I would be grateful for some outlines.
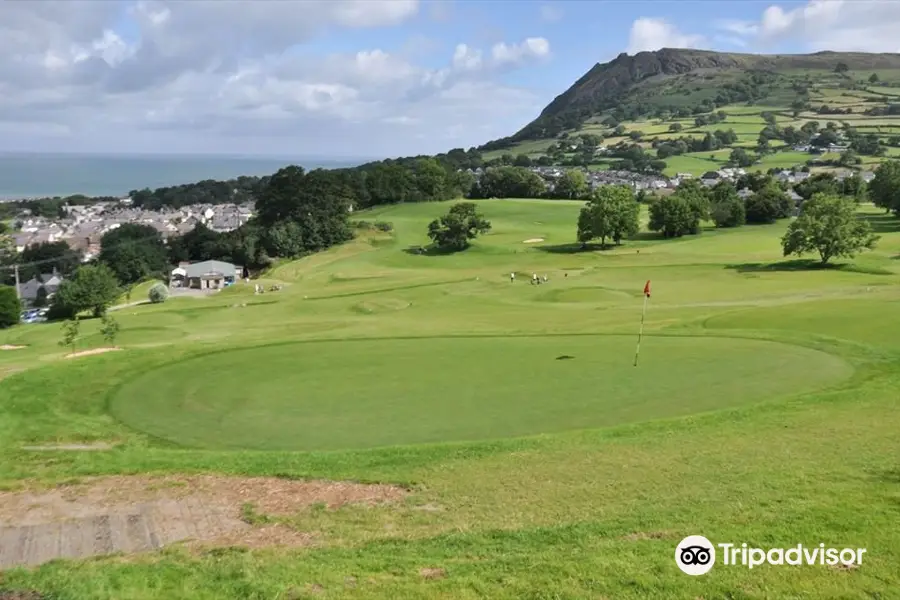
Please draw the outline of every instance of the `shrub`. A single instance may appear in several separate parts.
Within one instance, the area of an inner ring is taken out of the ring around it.
[[[20,322],[21,305],[14,287],[4,285],[0,287],[0,328],[5,329]]]
[[[392,223],[383,221],[375,221],[374,226],[377,230],[384,232],[390,232],[394,229]]]
[[[169,295],[168,287],[161,283],[155,283],[150,289],[148,293],[148,297],[151,303],[162,303],[166,301]]]

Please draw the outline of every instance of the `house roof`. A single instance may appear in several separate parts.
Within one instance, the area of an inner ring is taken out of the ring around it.
[[[183,267],[187,277],[199,277],[211,273],[220,273],[225,276],[237,276],[237,267],[233,264],[221,261],[209,260],[188,265]]]

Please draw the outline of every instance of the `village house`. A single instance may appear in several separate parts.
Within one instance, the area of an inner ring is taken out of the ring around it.
[[[231,285],[242,275],[243,268],[226,262],[214,260],[210,260],[194,263],[181,263],[171,271],[170,287],[204,290],[218,290]]]
[[[52,273],[36,275],[26,282],[19,284],[18,291],[20,297],[23,303],[28,307],[35,306],[36,302],[39,304],[45,304],[56,292],[63,281],[63,277],[57,274],[56,269]],[[37,302],[40,298],[44,302]]]

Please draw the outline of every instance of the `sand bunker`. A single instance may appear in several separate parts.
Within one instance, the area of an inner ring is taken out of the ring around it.
[[[545,238],[529,238],[531,239],[524,240],[523,243],[529,244],[534,243],[543,242]]]
[[[27,346],[15,345],[11,345],[5,344],[1,346],[0,345],[0,350],[16,350],[25,348]]]
[[[120,350],[120,348],[116,347],[104,347],[100,348],[96,348],[77,352],[68,354],[63,357],[67,359],[76,358],[78,357],[93,355]]]
[[[395,486],[319,481],[298,481],[273,478],[248,478],[203,475],[199,476],[127,476],[92,478],[81,483],[53,488],[0,493],[0,570],[21,565],[37,565],[58,558],[77,559],[120,552],[131,553],[157,549],[176,542],[192,542],[196,544],[239,546],[308,545],[315,542],[315,532],[300,532],[279,524],[265,523],[262,527],[250,524],[243,512],[249,503],[256,514],[271,516],[290,515],[316,504],[334,508],[349,504],[375,505],[400,500],[407,492]]]

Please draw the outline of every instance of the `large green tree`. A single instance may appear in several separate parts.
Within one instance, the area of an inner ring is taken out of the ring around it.
[[[569,199],[579,199],[586,198],[591,191],[583,171],[573,169],[566,171],[556,182],[552,194],[554,198]]]
[[[884,208],[886,212],[894,211],[900,217],[900,161],[889,161],[881,164],[874,172],[875,176],[868,186],[869,197],[876,206]]]
[[[101,316],[116,299],[120,291],[115,274],[110,268],[103,264],[97,265],[86,265],[79,267],[71,278],[66,280],[61,284],[53,298],[50,311],[51,318],[73,318],[81,312],[89,310],[95,316]]]
[[[622,185],[599,186],[593,193],[589,201],[579,214],[577,234],[578,240],[584,244],[593,239],[600,238],[602,247],[606,245],[606,240],[611,239],[618,245],[622,239],[635,235],[639,229],[639,213],[640,209],[631,187]]]
[[[649,227],[650,231],[658,231],[666,238],[679,237],[689,234],[695,234],[699,232],[700,220],[690,203],[685,197],[674,193],[667,196],[658,198],[651,202],[649,210],[650,216]]]
[[[727,181],[722,181],[714,186],[711,191],[710,216],[716,226],[722,228],[743,226],[746,219],[746,213],[744,203],[737,193],[734,185]]]
[[[97,260],[108,266],[122,285],[133,284],[151,277],[165,278],[168,274],[168,252],[160,233],[149,225],[127,223],[104,234],[101,239],[101,249]]]
[[[827,264],[830,259],[840,257],[852,257],[864,249],[872,249],[879,238],[872,233],[869,223],[859,219],[855,215],[856,205],[851,199],[832,194],[817,194],[803,204],[801,214],[791,223],[782,239],[782,246],[784,257],[793,254],[800,255],[812,252],[818,252],[822,264]]]
[[[538,198],[543,196],[546,190],[546,185],[543,179],[536,173],[526,168],[508,166],[488,168],[482,175],[480,180],[473,190],[472,195],[479,198]]]
[[[346,178],[340,174],[323,169],[317,169],[307,173],[301,167],[288,166],[275,173],[261,190],[256,203],[258,221],[263,230],[269,231],[277,225],[289,227],[296,240],[294,248],[307,252],[319,251],[352,238],[348,217],[354,194]],[[274,240],[264,235],[266,248],[272,249]],[[300,254],[294,250],[293,255]]]
[[[491,223],[476,211],[476,205],[471,202],[464,202],[453,205],[446,215],[432,221],[428,227],[428,236],[439,249],[449,251],[457,251],[466,249],[469,245],[469,241],[491,229]]]
[[[793,203],[785,191],[773,182],[771,182],[746,200],[745,206],[746,210],[746,222],[753,224],[773,224],[776,220],[788,217],[793,213]]]

